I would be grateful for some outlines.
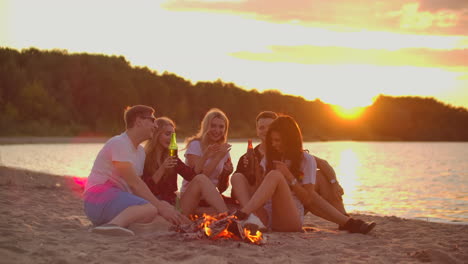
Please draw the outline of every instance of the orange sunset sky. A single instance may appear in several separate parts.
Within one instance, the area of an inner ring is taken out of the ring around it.
[[[21,49],[31,47],[42,49],[65,49],[71,52],[101,53],[111,55],[123,55],[134,65],[147,66],[160,72],[168,71],[193,81],[222,79],[247,89],[277,89],[284,93],[302,96],[309,100],[319,99],[327,103],[348,107],[365,106],[371,104],[374,97],[379,94],[400,96],[409,95],[434,97],[442,102],[458,106],[468,107],[468,0],[289,0],[285,1],[269,0],[176,0],[170,1],[148,0],[121,1],[93,0],[68,1],[64,0],[0,0],[0,46]]]

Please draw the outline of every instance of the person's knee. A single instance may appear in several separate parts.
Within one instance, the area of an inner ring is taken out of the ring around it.
[[[146,203],[148,204],[140,205],[142,209],[141,209],[145,217],[152,218],[156,217],[158,214],[158,210],[155,206],[150,203]]]
[[[199,184],[206,184],[211,182],[209,178],[204,174],[199,174],[195,176],[192,180],[192,182]]]
[[[234,184],[240,181],[245,181],[245,176],[241,173],[235,172],[237,173],[234,173],[231,177],[231,184]]]
[[[272,170],[265,176],[265,180],[272,181],[279,181],[283,180],[285,181],[284,177],[280,171],[278,170]]]

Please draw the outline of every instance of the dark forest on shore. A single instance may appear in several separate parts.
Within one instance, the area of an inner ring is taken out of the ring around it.
[[[0,136],[110,136],[121,132],[124,128],[122,117],[123,110],[127,105],[144,104],[152,106],[156,109],[156,116],[167,116],[176,121],[178,136],[185,137],[195,133],[205,112],[211,108],[216,107],[226,112],[231,122],[229,134],[231,138],[255,137],[255,117],[261,110],[270,110],[290,115],[298,121],[306,140],[350,140],[429,141],[468,141],[468,109],[447,105],[432,98],[412,97],[393,97],[381,95],[356,119],[345,119],[336,114],[332,106],[319,100],[309,101],[301,97],[286,95],[274,90],[262,92],[244,90],[232,83],[226,83],[222,81],[193,83],[173,73],[159,73],[146,67],[134,67],[123,57],[81,53],[72,55],[63,50],[54,50],[48,51],[31,48],[20,51],[8,48],[0,48],[0,127]]]

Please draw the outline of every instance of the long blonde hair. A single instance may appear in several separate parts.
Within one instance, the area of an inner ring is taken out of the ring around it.
[[[169,125],[175,129],[175,124],[172,120],[167,117],[160,117],[155,120],[157,127],[154,131],[152,138],[148,140],[144,148],[145,149],[146,157],[144,167],[144,173],[142,174],[152,176],[164,161],[164,160],[168,155],[168,151],[162,147],[159,143],[159,136],[164,132],[164,128]]]
[[[217,143],[227,143],[227,138],[229,126],[229,120],[226,115],[223,111],[217,108],[212,108],[207,112],[202,120],[200,129],[197,134],[191,137],[186,140],[186,146],[188,146],[191,142],[195,140],[199,140],[201,144],[202,151],[205,151],[208,145],[208,140],[207,134],[210,129],[212,120],[215,118],[219,118],[223,120],[225,124],[225,130],[223,136]]]

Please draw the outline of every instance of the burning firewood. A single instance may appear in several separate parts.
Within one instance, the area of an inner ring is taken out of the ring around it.
[[[250,230],[242,227],[242,226],[238,219],[233,215],[228,215],[224,213],[215,216],[211,216],[204,213],[202,217],[192,216],[193,223],[174,226],[172,230],[180,233],[184,233],[192,237],[196,238],[205,237],[212,240],[225,239],[229,239],[243,241],[254,244],[260,245],[264,244],[266,240],[262,233],[258,230]],[[194,233],[196,235],[189,235]]]

